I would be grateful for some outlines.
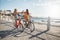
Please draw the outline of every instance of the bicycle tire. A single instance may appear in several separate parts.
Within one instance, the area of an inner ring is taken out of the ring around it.
[[[33,22],[31,22],[30,25],[30,30],[32,33],[35,29],[35,26]],[[31,27],[32,27],[32,28],[31,29]]]
[[[23,25],[19,25],[18,28],[19,31],[22,32],[24,31],[24,29]]]

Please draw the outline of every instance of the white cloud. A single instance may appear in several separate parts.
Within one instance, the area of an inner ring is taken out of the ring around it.
[[[35,7],[35,3],[32,3],[33,7]]]
[[[40,2],[34,3],[33,2],[33,6],[37,9],[33,11],[35,12],[32,13],[35,13],[31,15],[35,16],[39,16],[37,17],[42,16],[48,17],[46,16],[55,17],[60,17],[59,15],[60,13],[60,0],[45,0],[44,2],[40,0],[38,1]],[[40,10],[40,11],[39,12],[39,10]]]
[[[40,6],[40,4],[38,3],[36,3],[36,6]]]

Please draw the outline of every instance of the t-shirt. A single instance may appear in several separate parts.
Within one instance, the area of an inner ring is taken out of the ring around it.
[[[28,20],[28,16],[30,15],[24,14],[24,18],[27,22]]]

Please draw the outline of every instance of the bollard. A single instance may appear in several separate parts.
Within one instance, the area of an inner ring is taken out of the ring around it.
[[[47,24],[47,30],[50,30],[50,17],[48,17]]]

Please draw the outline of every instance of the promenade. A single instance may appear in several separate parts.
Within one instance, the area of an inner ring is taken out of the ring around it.
[[[24,32],[21,33],[20,31],[14,32],[14,29],[13,22],[9,21],[11,22],[7,21],[4,21],[0,20],[0,40],[60,40],[60,27],[53,26],[55,27],[48,25],[36,23],[34,23],[35,27],[35,31],[31,33],[30,33],[28,29],[25,29]],[[14,36],[15,33],[17,36]]]

